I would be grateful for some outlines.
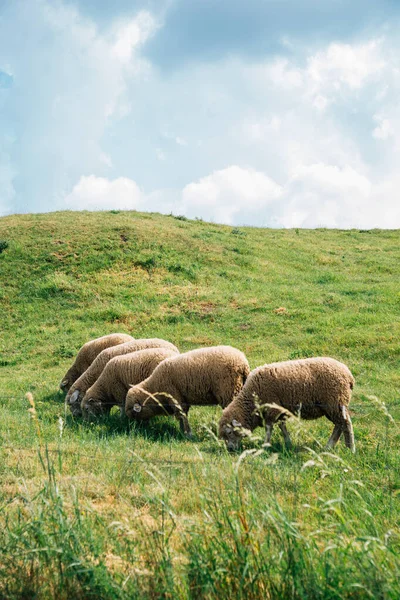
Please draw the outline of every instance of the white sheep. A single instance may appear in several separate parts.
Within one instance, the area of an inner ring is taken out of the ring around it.
[[[128,391],[125,404],[125,412],[130,419],[145,420],[160,414],[174,414],[180,422],[181,432],[190,437],[191,431],[187,416],[191,405],[214,405],[218,404],[222,407],[227,406],[242,387],[250,371],[247,359],[242,352],[229,346],[218,346],[193,350],[172,358],[163,361],[146,380]]]
[[[122,333],[114,333],[97,338],[87,342],[80,348],[73,364],[67,372],[60,383],[60,387],[63,391],[67,392],[74,382],[85,372],[95,359],[104,349],[128,342],[134,339],[132,336]]]
[[[266,433],[265,443],[269,444],[274,423],[278,422],[286,443],[290,445],[290,438],[285,425],[285,420],[290,413],[307,420],[316,419],[325,415],[335,426],[328,443],[328,448],[333,448],[343,432],[346,445],[354,452],[355,448],[352,424],[348,409],[354,383],[354,379],[348,367],[334,359],[326,357],[311,358],[268,364],[257,368],[251,372],[241,392],[223,412],[219,425],[219,436],[224,439],[229,450],[237,450],[245,429],[252,431],[258,426],[265,425]]]
[[[170,342],[157,338],[151,339],[139,339],[124,343],[114,347],[103,350],[84,373],[79,377],[71,387],[66,397],[65,401],[74,416],[81,416],[81,402],[86,392],[95,382],[100,375],[107,363],[114,357],[149,348],[159,348],[159,347],[171,349],[179,353],[179,350]]]
[[[128,391],[131,385],[136,385],[151,375],[155,368],[164,360],[177,354],[177,350],[166,348],[151,348],[112,358],[107,364],[97,380],[87,391],[81,403],[81,409],[84,417],[95,416],[109,413],[111,409],[114,405],[119,405],[122,414],[124,412],[125,400]]]

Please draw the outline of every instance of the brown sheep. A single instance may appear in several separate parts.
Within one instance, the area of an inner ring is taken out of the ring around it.
[[[191,431],[187,416],[190,406],[195,405],[214,405],[218,404],[223,407],[227,406],[241,389],[246,378],[250,371],[247,359],[243,353],[236,349],[229,346],[218,346],[194,350],[163,361],[145,381],[129,390],[126,398],[125,409],[127,416],[132,419],[145,420],[160,414],[174,414],[179,421],[182,432],[190,437]]]
[[[251,372],[241,392],[223,412],[219,425],[219,436],[224,439],[229,450],[237,450],[245,428],[252,431],[258,426],[266,425],[266,443],[270,443],[273,424],[278,422],[287,444],[291,443],[284,421],[290,413],[307,420],[317,419],[325,415],[334,425],[334,429],[328,443],[328,448],[333,448],[343,432],[346,446],[355,451],[353,428],[348,408],[355,379],[346,365],[328,357],[318,357],[268,364],[257,368]]]
[[[90,366],[76,381],[71,387],[66,397],[65,402],[69,407],[74,416],[81,416],[81,402],[86,392],[95,382],[100,375],[107,363],[114,357],[149,348],[157,348],[161,347],[171,349],[179,353],[178,349],[170,342],[157,338],[151,339],[138,339],[110,348],[103,350],[97,357]]]
[[[122,333],[112,333],[87,342],[80,348],[73,364],[67,372],[60,383],[60,387],[63,391],[67,392],[72,385],[88,368],[96,358],[104,349],[128,342],[134,339],[132,336]]]
[[[108,414],[114,405],[118,405],[124,414],[125,399],[130,386],[138,384],[151,375],[155,368],[164,360],[177,354],[176,350],[165,348],[152,348],[134,352],[126,355],[118,356],[110,360],[97,380],[87,391],[81,403],[81,409],[84,417],[96,416],[104,414]]]

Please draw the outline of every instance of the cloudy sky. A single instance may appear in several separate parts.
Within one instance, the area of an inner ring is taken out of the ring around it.
[[[394,0],[157,0],[0,0],[0,214],[61,210],[133,209],[178,214],[231,224],[285,227],[400,228],[400,2]]]

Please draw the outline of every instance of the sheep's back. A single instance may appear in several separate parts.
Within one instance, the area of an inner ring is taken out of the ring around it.
[[[99,377],[110,360],[115,357],[124,355],[149,348],[157,348],[161,347],[170,349],[179,352],[177,348],[171,342],[157,338],[139,339],[124,343],[104,350],[100,353],[89,367],[76,381],[70,389],[66,398],[66,402],[70,404],[70,399],[75,391],[78,390],[84,394],[95,382]]]
[[[82,368],[82,372],[86,370],[103,350],[135,340],[130,334],[116,333],[107,335],[106,335],[90,341],[83,345],[78,354],[77,359],[79,358],[80,367]]]
[[[127,388],[131,385],[136,385],[149,377],[160,363],[165,360],[178,354],[178,351],[168,347],[162,348],[148,348],[113,358],[107,366],[113,371],[115,375]]]
[[[151,348],[167,348],[179,352],[175,345],[169,342],[158,338],[154,338],[150,339],[138,339],[110,348],[106,349],[100,353],[87,372],[90,377],[97,377],[111,359],[116,357]]]
[[[296,410],[301,404],[305,411],[307,406],[327,401],[333,401],[337,398],[349,399],[349,391],[353,386],[354,378],[346,365],[334,359],[327,357],[315,357],[317,358],[302,359],[269,364],[256,368],[250,375],[244,387],[244,392],[258,395],[261,403],[274,401],[291,410]]]
[[[156,392],[164,392],[173,394],[177,390],[183,395],[191,399],[193,403],[203,404],[211,404],[215,403],[213,392],[216,386],[226,381],[228,376],[248,372],[248,363],[244,354],[237,349],[227,346],[218,346],[220,347],[203,348],[190,351],[164,361],[158,366],[146,381],[141,384],[147,391]]]

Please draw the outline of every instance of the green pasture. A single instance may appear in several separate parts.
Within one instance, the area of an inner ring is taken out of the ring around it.
[[[0,599],[134,598],[320,600],[400,598],[400,231],[280,230],[222,226],[174,216],[114,211],[11,216],[0,218]],[[295,447],[287,452],[276,428],[271,449],[262,448],[262,429],[245,441],[242,454],[229,455],[216,436],[220,408],[192,408],[189,415],[195,439],[184,439],[174,418],[158,418],[147,424],[131,424],[115,413],[92,424],[71,418],[57,386],[84,341],[118,330],[138,337],[164,337],[184,351],[203,346],[229,343],[245,352],[252,368],[268,362],[313,356],[331,356],[348,364],[356,380],[351,407],[357,450],[352,456],[341,442],[332,454],[323,451],[333,426],[326,420],[288,423]]]

